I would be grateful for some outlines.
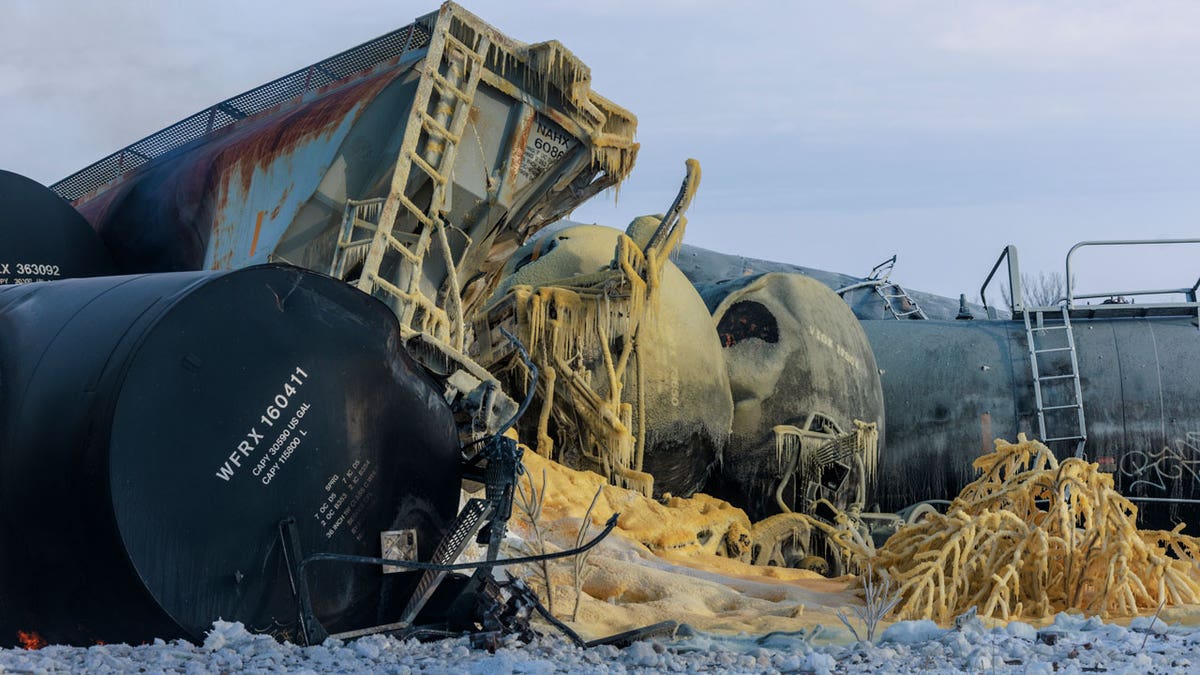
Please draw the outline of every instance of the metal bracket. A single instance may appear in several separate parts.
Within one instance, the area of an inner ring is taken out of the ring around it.
[[[329,634],[316,617],[312,607],[311,597],[307,581],[302,568],[302,557],[295,518],[289,517],[280,521],[278,528],[280,540],[293,596],[296,601],[299,623],[305,647],[325,641]]]
[[[418,561],[418,534],[416,529],[405,529],[401,530],[385,531],[380,533],[381,551],[381,557],[395,560]],[[408,571],[400,567],[392,565],[383,565],[383,574],[391,574]]]

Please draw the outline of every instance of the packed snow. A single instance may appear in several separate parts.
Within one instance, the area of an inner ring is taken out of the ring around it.
[[[948,630],[928,621],[899,622],[887,628],[874,643],[851,641],[847,629],[815,627],[812,631],[731,636],[703,633],[683,625],[674,638],[637,642],[623,649],[607,646],[582,649],[551,633],[528,645],[513,641],[493,652],[470,648],[467,637],[426,643],[373,635],[350,642],[331,640],[312,648],[280,643],[267,636],[250,634],[240,623],[216,622],[203,645],[158,641],[146,646],[101,645],[85,648],[53,646],[34,651],[0,649],[0,673],[107,672],[222,673],[325,672],[450,673],[621,673],[625,672],[938,673],[1167,673],[1194,672],[1199,665],[1200,629],[1168,624],[1161,619],[1139,618],[1126,627],[1062,613],[1041,629],[1018,621],[989,629],[977,618],[965,617]]]

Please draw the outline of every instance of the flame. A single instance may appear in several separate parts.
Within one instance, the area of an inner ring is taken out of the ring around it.
[[[37,650],[44,647],[48,644],[37,631],[19,631],[17,633],[19,643],[25,650]]]

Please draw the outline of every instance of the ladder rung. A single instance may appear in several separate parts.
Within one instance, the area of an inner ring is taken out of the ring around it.
[[[1036,331],[1064,330],[1070,327],[1066,325],[1056,325],[1054,326],[1035,326],[1030,329]]]
[[[409,154],[412,161],[433,180],[440,185],[445,185],[447,181],[446,177],[440,173],[431,165],[422,158],[414,151],[410,151]]]
[[[422,122],[424,127],[431,135],[440,136],[455,144],[459,143],[461,138],[439,123],[431,116],[425,112],[421,112]]]
[[[434,227],[434,221],[425,214],[425,213],[403,194],[398,194],[396,197],[401,204],[424,225],[430,228]]]
[[[1041,381],[1047,381],[1068,379],[1072,379],[1077,376],[1074,374],[1068,374],[1064,375],[1060,375],[1039,377],[1038,380]]]
[[[451,83],[444,77],[440,73],[432,72],[432,81],[441,90],[448,93],[461,100],[466,100],[470,97],[465,92]]]
[[[1063,437],[1059,437],[1042,439],[1044,443],[1060,441],[1073,440],[1084,440],[1087,438],[1084,436],[1067,436]]]
[[[386,240],[390,247],[409,261],[415,264],[419,262],[420,258],[411,251],[408,248],[405,244],[394,237],[390,235],[386,235]]]
[[[1063,410],[1080,408],[1080,405],[1076,404],[1068,404],[1070,405],[1050,406],[1044,407],[1040,410],[1045,411]]]
[[[393,284],[375,274],[370,274],[371,280],[375,285],[384,291],[394,296],[403,300],[413,300],[412,296]]]
[[[343,242],[338,243],[339,248],[346,250],[364,247],[364,246],[368,246],[373,242],[373,238],[371,239],[362,239]]]
[[[1064,347],[1062,348],[1055,348],[1038,350],[1034,350],[1034,353],[1038,354],[1060,352],[1072,351],[1072,347]]]
[[[483,56],[465,43],[447,32],[443,35],[447,44],[456,47],[467,57],[477,62],[482,62]]]

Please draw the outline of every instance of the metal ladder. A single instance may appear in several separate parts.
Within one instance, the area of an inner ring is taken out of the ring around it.
[[[927,316],[914,298],[910,297],[900,285],[889,280],[898,256],[894,256],[875,266],[863,281],[844,286],[835,290],[839,296],[845,298],[845,293],[855,290],[870,287],[883,301],[885,310],[898,320],[909,319],[928,320]],[[893,302],[895,300],[902,300],[899,312]]]
[[[1061,323],[1050,325],[1045,324],[1045,313],[1055,308],[1028,308],[1023,313],[1037,413],[1039,433],[1043,443],[1075,441],[1075,456],[1082,458],[1087,437],[1076,348],[1067,305],[1061,305]],[[1041,374],[1039,355],[1053,353],[1069,355],[1069,372],[1045,376]],[[1071,387],[1067,390],[1068,398],[1066,402],[1050,406],[1045,405],[1043,384],[1062,382],[1071,379]],[[1065,331],[1065,346],[1043,348],[1044,338],[1053,331]],[[1046,419],[1046,412],[1054,413],[1052,419],[1060,420],[1056,435],[1050,435]],[[1075,410],[1074,425],[1066,428],[1071,423],[1064,420],[1064,411]]]
[[[875,293],[883,299],[886,308],[897,320],[908,319],[915,319],[926,320],[927,316],[917,302],[899,285],[885,278],[881,283],[875,286]],[[893,304],[893,300],[902,300],[900,312]]]
[[[341,232],[330,268],[330,274],[342,279],[350,263],[364,262],[355,286],[371,295],[378,291],[392,300],[403,329],[431,332],[461,352],[464,340],[460,286],[443,219],[452,185],[450,174],[475,95],[490,42],[487,36],[479,36],[476,46],[467,45],[443,28],[431,38],[425,61],[425,75],[418,85],[386,199],[347,201]],[[444,257],[449,284],[445,311],[421,291],[422,266],[435,237]],[[428,208],[419,207],[406,193],[414,169],[426,175],[433,185]],[[418,222],[416,233],[393,233],[401,209]],[[425,314],[422,325],[414,326],[418,310]],[[425,140],[424,153],[417,152],[422,136]],[[365,238],[355,238],[360,230],[370,234]],[[445,76],[440,72],[443,61],[448,65]]]

